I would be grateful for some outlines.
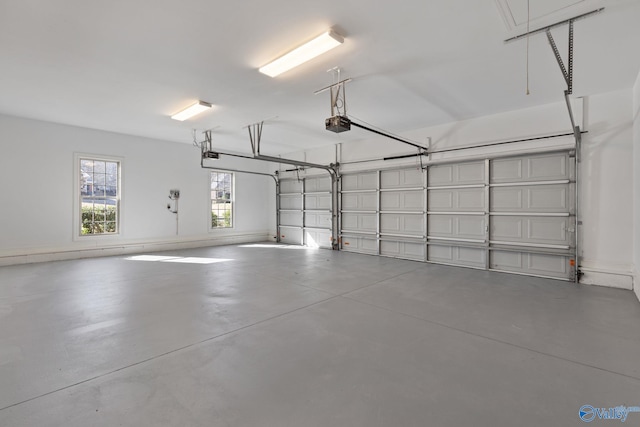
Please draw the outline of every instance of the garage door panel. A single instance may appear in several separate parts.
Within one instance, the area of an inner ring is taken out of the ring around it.
[[[428,261],[471,267],[482,268],[486,268],[486,252],[484,249],[466,248],[444,245],[429,244],[428,249]]]
[[[494,183],[522,181],[523,175],[523,159],[500,159],[491,161],[491,182]]]
[[[377,189],[377,172],[370,172],[372,173],[352,174],[346,174],[341,176],[341,180],[342,190],[348,191],[359,190],[373,190]]]
[[[494,217],[492,221],[490,237],[493,240],[518,241],[524,241],[524,219],[517,217]]]
[[[422,169],[417,169],[413,168],[411,169],[385,171],[381,171],[380,181],[381,179],[381,188],[386,189],[423,187],[423,173]]]
[[[485,171],[485,162],[479,162],[477,163],[468,163],[456,165],[454,170],[455,174],[455,182],[459,184],[470,184],[481,183],[484,181]]]
[[[367,254],[377,254],[377,241],[374,239],[364,237],[352,236],[342,236],[342,250],[350,252],[362,253]]]
[[[429,220],[428,231],[430,237],[456,238],[463,239],[484,240],[485,236],[486,220],[484,216],[443,215],[429,215],[428,222]]]
[[[332,226],[332,222],[331,213],[325,213],[305,212],[305,219],[304,223],[306,227],[325,228],[330,230]]]
[[[532,242],[541,243],[562,244],[569,245],[572,235],[567,231],[572,228],[570,225],[572,218],[566,217],[554,217],[550,218],[530,218],[526,220],[527,238]]]
[[[483,189],[465,189],[463,190],[456,190],[455,194],[457,198],[458,203],[456,208],[465,211],[483,211],[485,206],[485,198]]]
[[[454,202],[454,197],[453,190],[431,190],[428,195],[428,209],[431,211],[449,211],[453,210]]]
[[[303,231],[301,228],[292,228],[281,226],[280,231],[280,239],[281,243],[300,245],[302,241]]]
[[[380,246],[380,251],[381,255],[405,259],[420,260],[424,260],[426,248],[424,244],[420,243],[392,241],[381,241]]]
[[[331,248],[331,232],[328,230],[316,230],[304,229],[304,235],[305,239],[304,241],[306,246],[314,248],[324,248],[326,249]]]
[[[283,196],[281,197],[280,198],[280,209],[295,209],[299,210],[302,209],[302,196]]]
[[[491,183],[502,183],[536,181],[543,181],[564,180],[570,178],[569,156],[565,153],[555,153],[513,158],[491,160]]]
[[[553,156],[542,156],[530,158],[527,161],[527,178],[531,180],[545,180],[564,179],[568,178],[568,156],[564,155],[555,155]]]
[[[514,187],[504,188],[492,188],[490,198],[491,202],[490,205],[492,211],[518,211],[524,209],[522,188]]]
[[[371,232],[376,232],[377,228],[377,214],[368,214],[346,213],[342,214],[342,226],[344,230],[358,231]]]
[[[570,202],[570,190],[571,186],[567,184],[555,184],[553,185],[523,186],[513,187],[497,187],[491,188],[491,210],[495,212],[525,212],[548,213],[566,213],[571,209]]]
[[[342,195],[342,209],[347,210],[360,210],[373,211],[377,210],[377,193],[346,193]]]
[[[479,162],[472,162],[456,164],[450,164],[430,166],[428,174],[428,185],[431,187],[446,186],[483,184],[485,177],[485,161]]]
[[[566,211],[569,209],[568,196],[568,186],[564,185],[559,186],[543,186],[532,188],[528,190],[528,208],[537,211],[547,212],[548,211]]]
[[[550,255],[521,252],[512,252],[493,250],[491,254],[490,268],[495,270],[543,276],[566,279],[570,278],[570,272],[569,257],[562,255]]]
[[[412,235],[421,237],[424,236],[425,228],[425,223],[423,215],[386,214],[381,214],[380,219],[381,233]]]
[[[326,177],[306,178],[304,183],[305,187],[305,192],[314,192],[331,191],[331,178],[327,176]]]
[[[297,180],[290,180],[282,179],[284,180],[280,180],[280,192],[283,193],[301,193],[302,191],[302,182]]]
[[[520,217],[498,216],[492,219],[491,234],[491,240],[519,243],[562,245],[570,245],[572,234],[568,232],[572,218],[568,217]]]
[[[430,236],[449,237],[453,237],[456,231],[455,226],[455,221],[457,217],[449,215],[428,215],[428,228]]]
[[[280,225],[297,226],[302,226],[302,216],[300,212],[280,212]]]
[[[429,191],[428,210],[436,212],[440,211],[473,212],[484,212],[485,208],[484,188],[468,188],[466,189],[438,189]]]
[[[331,202],[332,202],[330,194],[320,194],[322,195],[314,194],[305,194],[305,209],[324,209],[331,210]]]
[[[382,192],[380,196],[381,198],[381,210],[422,211],[424,208],[424,191],[401,191],[393,192]]]
[[[453,165],[439,165],[437,166],[430,166],[428,169],[428,186],[436,186],[453,185],[454,179]]]

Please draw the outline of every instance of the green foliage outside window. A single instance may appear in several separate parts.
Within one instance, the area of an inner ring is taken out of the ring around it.
[[[84,235],[97,234],[112,233],[116,233],[117,214],[117,210],[115,206],[82,206],[82,223],[81,234]]]
[[[231,227],[231,211],[229,210],[225,210],[222,218],[219,218],[219,217],[216,213],[212,211],[211,214],[212,215],[211,220],[211,226],[214,228],[220,228]]]

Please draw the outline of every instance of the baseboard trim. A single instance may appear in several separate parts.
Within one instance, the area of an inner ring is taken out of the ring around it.
[[[4,255],[0,255],[0,266],[4,266],[76,259],[133,254],[147,252],[154,252],[215,246],[273,241],[273,233],[263,232],[256,233],[232,234],[207,238],[200,238],[164,241],[140,241],[114,245],[106,245],[98,247],[66,248],[37,248]]]
[[[609,269],[605,269],[586,267],[580,267],[583,274],[580,283],[588,285],[592,285],[629,290],[633,290],[634,278],[632,271],[621,271]]]

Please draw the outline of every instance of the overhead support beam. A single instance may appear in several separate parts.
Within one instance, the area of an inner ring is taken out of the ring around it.
[[[282,163],[297,166],[311,168],[315,168],[324,170],[328,172],[333,176],[337,175],[336,166],[332,164],[333,165],[325,165],[317,164],[301,161],[290,159],[286,159],[278,157],[269,156],[261,155],[257,155],[253,157],[253,159],[277,163]]]
[[[503,41],[506,43],[522,39],[528,36],[534,35],[551,29],[560,26],[568,24],[571,22],[574,22],[600,13],[606,9],[603,7],[598,9],[561,21],[555,23],[547,26],[536,29],[510,38]]]
[[[204,169],[209,169],[221,171],[226,172],[233,172],[249,174],[265,176],[271,177],[278,184],[278,178],[276,175],[272,174],[253,171],[237,169],[232,168],[209,166],[204,164],[204,159],[201,159],[201,167]]]

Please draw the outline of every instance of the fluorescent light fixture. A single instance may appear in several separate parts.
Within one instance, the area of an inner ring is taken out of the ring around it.
[[[282,56],[259,69],[260,72],[269,76],[274,77],[287,71],[324,53],[338,46],[343,43],[344,38],[331,30],[324,33],[305,44],[296,48],[288,53]]]
[[[212,107],[211,104],[203,101],[199,101],[194,104],[190,106],[171,116],[171,118],[179,121],[183,121],[192,117]]]

